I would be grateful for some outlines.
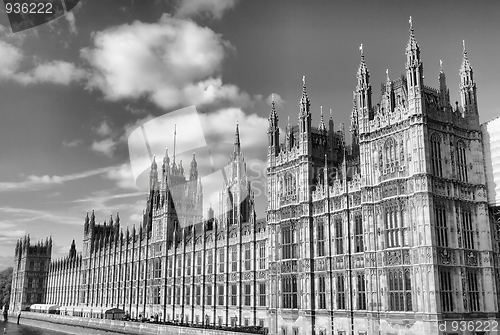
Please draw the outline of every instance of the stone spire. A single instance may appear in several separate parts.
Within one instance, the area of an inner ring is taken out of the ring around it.
[[[236,125],[235,137],[234,148],[234,152],[235,154],[239,154],[241,151],[240,137],[239,132],[239,126],[238,121]]]
[[[195,153],[193,153],[193,158],[191,162],[190,176],[189,180],[192,181],[197,180],[198,178],[198,172],[197,163],[195,155]]]
[[[308,95],[307,96],[306,83],[305,76],[303,76],[302,81],[303,81],[302,94],[299,105],[300,107],[300,111],[299,118],[308,115],[310,111],[310,101]]]
[[[320,117],[319,130],[321,131],[325,131],[326,133],[326,126],[324,122],[323,109],[321,105]]]

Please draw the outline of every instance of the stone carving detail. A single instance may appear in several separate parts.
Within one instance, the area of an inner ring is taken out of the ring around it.
[[[410,251],[408,250],[403,250],[403,264],[408,265],[411,263],[410,258]]]
[[[438,249],[438,260],[439,264],[447,265],[451,264],[452,260],[452,256],[451,252],[447,249],[445,248],[441,248],[443,249]]]
[[[261,279],[265,278],[266,277],[266,273],[263,271],[259,271],[258,274],[258,278]]]
[[[315,262],[315,270],[320,271],[326,270],[325,269],[325,261],[324,259],[320,259]]]
[[[385,255],[386,263],[386,265],[390,266],[395,265],[400,265],[401,263],[401,254],[400,250],[396,250],[394,251],[387,251]]]
[[[281,264],[281,271],[282,273],[286,273],[297,272],[297,261],[295,260],[291,260],[289,261],[283,261]]]
[[[466,251],[465,257],[466,265],[471,266],[477,266],[478,264],[478,257],[476,252],[472,251],[468,251],[467,253]]]
[[[225,275],[224,274],[220,274],[218,275],[217,276],[217,281],[219,282],[223,282],[225,278],[224,279]]]
[[[239,274],[235,273],[231,273],[230,276],[230,280],[232,281],[236,281],[237,279],[237,275]]]

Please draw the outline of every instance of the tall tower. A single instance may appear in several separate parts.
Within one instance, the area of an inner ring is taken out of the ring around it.
[[[9,311],[16,314],[20,311],[25,310],[32,304],[45,303],[47,288],[47,280],[52,250],[52,241],[51,237],[43,241],[38,241],[35,245],[31,245],[30,236],[26,235],[25,237],[20,239],[16,244],[15,253],[15,263],[13,270]]]

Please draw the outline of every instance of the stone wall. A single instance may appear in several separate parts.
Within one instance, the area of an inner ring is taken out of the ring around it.
[[[100,319],[92,319],[80,317],[63,316],[57,315],[28,312],[22,312],[20,324],[78,335],[89,334],[95,334],[99,330],[98,334],[115,335],[127,334],[138,335],[217,335],[221,334],[228,335],[244,335],[249,333],[234,332],[206,329],[171,326],[123,321]],[[9,322],[17,322],[17,316],[9,315]]]

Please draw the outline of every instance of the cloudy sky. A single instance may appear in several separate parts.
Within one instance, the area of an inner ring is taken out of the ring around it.
[[[282,127],[288,117],[296,124],[303,74],[312,103],[313,123],[318,124],[320,105],[327,111],[332,108],[335,123],[348,123],[359,60],[359,46],[362,42],[370,73],[375,102],[387,68],[392,79],[404,74],[405,48],[408,38],[408,17],[412,16],[417,40],[421,46],[426,85],[436,87],[440,59],[446,72],[452,100],[458,100],[458,71],[462,57],[462,39],[466,44],[469,58],[475,71],[481,120],[486,121],[498,115],[499,111],[495,104],[499,89],[500,70],[497,65],[500,48],[498,16],[500,1],[482,1],[472,8],[469,1],[323,1],[149,0],[82,0],[72,12],[50,23],[13,35],[4,9],[0,13],[0,269],[12,264],[15,240],[29,231],[32,241],[53,235],[55,258],[65,254],[73,238],[80,249],[85,213],[94,209],[98,221],[108,220],[112,213],[120,212],[122,226],[139,224],[146,197],[144,191],[137,187],[130,163],[128,137],[136,129],[151,120],[188,106],[195,105],[205,135],[232,144],[236,121],[240,126],[242,148],[250,168],[256,195],[265,193],[266,129],[271,96],[274,92]],[[263,218],[266,198],[259,195],[257,203],[258,216]],[[172,139],[171,121],[165,131],[165,138]],[[179,138],[188,136],[186,130],[178,129]],[[187,173],[190,165],[185,161],[184,167]]]

